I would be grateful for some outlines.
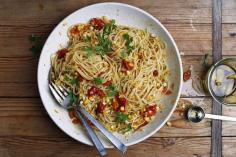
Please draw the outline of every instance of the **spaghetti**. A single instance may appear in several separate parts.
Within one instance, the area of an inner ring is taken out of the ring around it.
[[[96,118],[108,129],[113,132],[125,133],[136,130],[149,123],[160,109],[160,101],[162,96],[171,94],[171,86],[168,80],[170,74],[167,63],[167,56],[165,43],[145,30],[132,27],[122,26],[116,25],[114,20],[110,20],[105,17],[100,18],[93,18],[87,23],[81,23],[70,27],[68,31],[69,43],[68,47],[58,51],[51,59],[52,69],[50,74],[52,79],[58,85],[62,85],[68,87],[74,106],[80,100],[82,106]],[[74,112],[72,108],[69,115]],[[73,119],[77,116],[71,116]]]

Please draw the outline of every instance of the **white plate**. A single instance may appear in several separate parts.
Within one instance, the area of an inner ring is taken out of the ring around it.
[[[93,145],[92,143],[81,126],[72,124],[67,111],[60,107],[55,101],[48,88],[48,75],[50,67],[50,56],[57,51],[57,50],[67,46],[68,40],[67,33],[68,27],[77,23],[88,22],[90,18],[96,17],[107,16],[112,19],[116,20],[117,24],[122,25],[134,26],[139,28],[148,29],[149,32],[156,34],[163,40],[166,42],[168,51],[168,62],[171,73],[170,79],[175,83],[173,94],[162,98],[162,100],[165,105],[164,111],[162,113],[158,113],[154,120],[149,124],[143,127],[142,131],[138,131],[130,135],[126,139],[123,135],[115,134],[117,136],[128,146],[135,144],[144,140],[152,135],[162,127],[170,117],[176,106],[180,95],[180,91],[182,83],[182,67],[181,60],[178,49],[172,37],[166,29],[155,17],[140,9],[126,4],[116,3],[101,3],[88,6],[78,10],[73,13],[60,22],[52,32],[48,38],[42,50],[38,67],[38,85],[39,91],[43,104],[51,118],[57,125],[60,128],[67,134],[76,140],[89,145]],[[107,148],[112,147],[110,143],[99,133],[98,134],[100,138]]]

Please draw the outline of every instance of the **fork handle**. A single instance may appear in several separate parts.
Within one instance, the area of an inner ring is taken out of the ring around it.
[[[77,109],[77,111],[81,112],[81,113],[95,125],[105,136],[105,137],[109,139],[113,145],[123,153],[125,153],[125,152],[127,149],[127,147],[115,136],[110,132],[102,125],[89,113],[84,109],[80,106],[78,106]]]
[[[77,114],[81,121],[82,121],[83,125],[86,129],[93,143],[96,147],[102,157],[103,156],[107,154],[107,153],[105,148],[98,137],[97,136],[94,131],[85,119],[82,114],[78,111],[77,110]]]

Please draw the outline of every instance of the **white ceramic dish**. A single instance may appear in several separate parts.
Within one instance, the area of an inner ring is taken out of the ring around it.
[[[175,84],[173,92],[170,96],[163,97],[162,102],[166,105],[162,113],[158,113],[154,120],[143,128],[142,131],[138,131],[125,138],[123,135],[115,134],[117,136],[128,146],[135,144],[144,140],[152,135],[162,127],[170,117],[176,106],[180,95],[180,91],[182,83],[182,67],[181,60],[178,49],[172,37],[163,25],[151,15],[140,9],[126,4],[116,3],[100,3],[85,7],[74,12],[59,23],[49,36],[42,50],[38,66],[38,86],[40,95],[45,108],[53,121],[67,134],[76,140],[89,145],[93,145],[81,126],[72,124],[67,111],[60,107],[56,102],[50,92],[48,86],[48,75],[50,67],[50,56],[57,51],[57,50],[67,46],[68,39],[67,34],[68,27],[77,23],[82,22],[87,23],[91,18],[96,17],[107,16],[112,19],[116,20],[117,24],[124,25],[133,26],[146,29],[150,32],[158,35],[161,39],[165,41],[168,49],[168,64],[171,71],[171,76],[170,78]],[[112,147],[110,143],[99,133],[98,134],[100,138],[107,148]]]

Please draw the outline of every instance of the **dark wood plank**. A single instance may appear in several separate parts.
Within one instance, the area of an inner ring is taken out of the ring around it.
[[[55,23],[49,23],[49,20],[48,23],[43,25],[38,26],[37,24],[33,24],[29,26],[22,26],[0,25],[0,43],[1,51],[0,55],[1,59],[0,60],[3,60],[10,57],[32,57],[32,53],[28,50],[31,46],[30,41],[29,43],[28,37],[32,34],[36,34],[43,35],[46,37],[48,36],[55,26]],[[203,24],[193,23],[189,24],[189,23],[185,24],[177,23],[171,24],[173,23],[168,23],[164,25],[168,29],[175,40],[182,55],[202,55],[205,53],[211,53],[212,49],[211,44],[211,24]],[[19,32],[15,33],[16,29]]]
[[[46,137],[50,136],[55,137],[67,137],[53,122],[49,117],[41,102],[39,98],[0,98],[0,136],[37,136]],[[176,137],[211,136],[211,124],[209,120],[205,120],[198,124],[194,124],[189,122],[184,119],[183,115],[180,114],[180,112],[174,112],[170,120],[172,126],[165,126],[152,137]],[[186,106],[190,104],[198,105],[204,108],[207,113],[211,113],[211,109],[210,107],[211,103],[211,99],[197,98],[192,98],[190,99],[181,99],[179,102],[179,108],[181,109],[182,105]]]
[[[0,156],[9,157],[17,156],[18,157],[43,157],[47,156],[66,157],[70,156],[71,157],[99,157],[99,155],[94,147],[90,147],[79,143],[69,138],[43,137],[32,137],[26,136],[18,137],[11,136],[9,137],[0,137]],[[210,137],[194,137],[192,138],[150,138],[145,141],[133,146],[129,147],[127,152],[125,156],[150,157],[163,157],[161,156],[174,157],[178,156],[185,157],[195,157],[199,156],[204,157],[208,157],[210,152]],[[113,149],[109,149],[107,157],[118,157],[122,156],[117,150]]]
[[[213,61],[214,63],[221,59],[222,55],[222,23],[221,25],[222,19],[221,14],[222,4],[221,0],[214,0],[213,3],[213,10],[212,14],[213,20],[213,30],[212,34],[213,46]],[[214,157],[221,157],[222,155],[222,122],[218,120],[212,120],[212,134],[211,156]],[[212,109],[213,114],[217,114],[221,115],[222,113],[222,109],[220,104],[213,100],[213,104]]]
[[[56,2],[52,0],[33,2],[35,1],[21,0],[23,1],[4,1],[1,3],[0,10],[1,25],[29,25],[36,24],[40,25],[43,24],[52,23],[56,24],[66,16],[76,10],[88,5],[101,2],[104,2],[104,0],[79,0],[81,1],[73,0],[67,1],[65,0]],[[122,3],[127,3],[141,8],[149,12],[158,18],[161,22],[166,23],[190,23],[191,21],[195,23],[211,23],[211,0],[204,0],[186,1],[180,0],[182,1],[170,0],[168,1],[158,0],[143,1],[135,0],[127,1],[125,0],[118,1]],[[118,2],[114,0],[110,1]]]

